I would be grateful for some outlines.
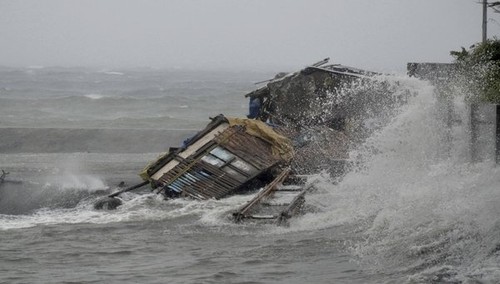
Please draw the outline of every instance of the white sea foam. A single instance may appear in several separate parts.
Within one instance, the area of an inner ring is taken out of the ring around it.
[[[99,197],[90,197],[83,200],[74,208],[64,209],[41,209],[30,215],[4,215],[0,214],[0,230],[14,229],[48,225],[85,223],[100,224],[135,221],[171,220],[184,217],[195,216],[199,223],[210,226],[233,225],[232,221],[227,217],[231,211],[246,201],[248,197],[241,196],[237,196],[221,200],[214,200],[202,201],[179,199],[165,201],[160,195],[152,194],[143,194],[127,193],[120,196],[124,203],[116,210],[97,210],[93,209],[93,204]]]
[[[114,75],[123,76],[124,74],[125,73],[115,71],[111,71],[104,70],[100,71],[101,73],[109,75]]]
[[[96,94],[92,93],[92,94],[83,95],[86,97],[93,100],[98,100],[104,98],[104,95],[100,94]]]

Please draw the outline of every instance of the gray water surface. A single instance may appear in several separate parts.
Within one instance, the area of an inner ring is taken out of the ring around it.
[[[207,123],[209,117],[222,113],[234,116],[245,116],[248,103],[242,96],[256,87],[252,82],[271,78],[273,74],[144,70],[118,70],[114,72],[63,68],[23,69],[1,68],[0,76],[0,167],[10,172],[9,178],[23,184],[3,184],[0,188],[0,283],[498,283],[500,279],[500,206],[500,169],[489,160],[473,164],[468,161],[468,138],[466,129],[459,124],[451,130],[453,145],[445,145],[438,134],[445,131],[437,119],[433,91],[427,83],[404,77],[397,78],[397,85],[412,89],[417,95],[384,127],[351,153],[359,166],[337,183],[320,174],[315,176],[317,190],[306,196],[307,212],[291,221],[288,227],[257,223],[234,224],[229,217],[231,212],[246,202],[251,196],[234,196],[220,200],[197,201],[180,199],[165,201],[147,189],[122,194],[124,204],[114,211],[97,211],[91,205],[99,198],[116,190],[121,181],[131,184],[139,182],[138,172],[148,163],[170,147],[175,147]],[[466,119],[466,111],[457,98],[456,114]],[[438,154],[444,145],[450,155],[444,159]]]

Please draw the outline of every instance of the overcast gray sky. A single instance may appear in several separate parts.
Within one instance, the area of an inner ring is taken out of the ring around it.
[[[163,0],[0,0],[0,66],[94,66],[110,68],[128,67],[195,68],[274,69],[303,66],[329,56],[333,62],[380,71],[403,71],[407,62],[451,62],[449,51],[467,47],[481,39],[481,5],[475,0]],[[489,10],[489,38],[500,34],[500,15]]]

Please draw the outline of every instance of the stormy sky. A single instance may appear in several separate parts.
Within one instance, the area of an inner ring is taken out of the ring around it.
[[[108,0],[0,0],[0,66],[90,66],[114,68],[138,67],[208,69],[273,69],[301,67],[329,56],[333,62],[380,71],[396,71],[405,69],[406,62],[451,62],[450,51],[466,47],[481,40],[481,6],[476,0]],[[500,15],[489,10],[489,38],[500,34]]]

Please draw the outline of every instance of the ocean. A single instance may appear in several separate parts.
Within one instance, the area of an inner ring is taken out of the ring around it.
[[[139,182],[138,172],[148,163],[170,147],[174,147],[206,125],[209,118],[222,113],[228,116],[246,116],[248,103],[243,95],[257,87],[252,82],[273,78],[272,72],[252,72],[138,69],[112,70],[81,68],[1,68],[0,73],[0,169],[10,172],[8,179],[23,182],[0,185],[0,283],[496,283],[500,281],[500,170],[490,158],[473,164],[469,161],[467,107],[460,96],[455,99],[455,123],[451,130],[439,121],[441,110],[429,83],[401,76],[394,79],[401,88],[410,89],[415,95],[360,146],[349,154],[355,165],[339,182],[322,173],[309,177],[318,188],[306,196],[308,210],[285,227],[258,223],[234,224],[229,216],[232,211],[246,202],[250,196],[235,196],[220,200],[199,201],[178,199],[166,201],[146,189],[123,194],[124,204],[114,211],[96,211],[92,205],[99,198],[116,190],[119,183],[133,184]],[[444,132],[454,139],[443,141]]]

